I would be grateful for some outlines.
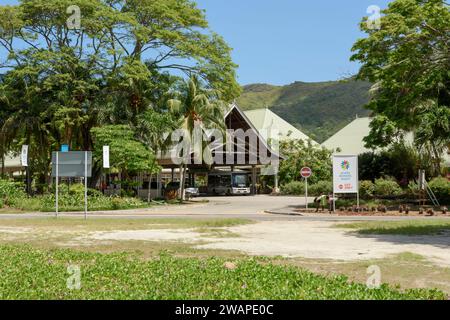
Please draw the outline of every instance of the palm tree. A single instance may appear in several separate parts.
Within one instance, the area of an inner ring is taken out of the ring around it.
[[[157,165],[158,154],[164,154],[170,146],[170,139],[168,135],[166,135],[180,126],[180,122],[173,118],[171,114],[159,112],[151,108],[138,117],[136,131],[138,133],[138,137],[155,155],[154,162],[150,171],[150,176],[148,194],[147,198],[148,202],[151,202],[151,183],[153,174]]]
[[[189,78],[184,85],[183,92],[179,93],[177,99],[169,99],[168,106],[172,113],[180,118],[182,122],[181,128],[187,131],[191,143],[194,139],[194,134],[197,130],[203,133],[206,129],[219,129],[224,130],[225,126],[224,119],[224,102],[220,100],[219,95],[216,91],[203,89],[200,80],[194,75]],[[181,189],[180,200],[184,201],[185,177],[187,166],[186,160],[180,168],[182,172],[180,184]]]

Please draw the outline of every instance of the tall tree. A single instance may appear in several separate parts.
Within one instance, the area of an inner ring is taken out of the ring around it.
[[[407,131],[415,132],[418,148],[424,150],[431,150],[437,173],[440,169],[440,158],[445,148],[450,146],[450,72],[450,13],[448,4],[443,0],[394,0],[383,13],[380,29],[375,28],[365,17],[361,24],[361,30],[367,33],[367,38],[358,40],[353,47],[354,54],[351,59],[363,63],[358,75],[358,79],[366,79],[374,83],[372,90],[372,98],[367,107],[373,111],[375,118],[371,125],[371,133],[365,140],[368,147],[389,145],[397,137]]]
[[[153,109],[150,109],[139,116],[136,131],[139,140],[143,143],[156,155],[153,159],[152,166],[149,172],[150,175],[147,201],[151,203],[151,186],[152,176],[158,167],[157,159],[158,155],[164,154],[171,146],[170,134],[180,126],[180,121],[178,121],[169,113],[164,113],[158,112]]]
[[[206,130],[213,129],[225,129],[224,116],[225,106],[224,101],[220,99],[217,91],[206,90],[202,86],[201,81],[195,76],[191,76],[191,78],[184,83],[178,93],[176,99],[169,99],[168,104],[170,111],[181,119],[182,124],[181,128],[185,130],[187,134],[191,148],[200,147],[193,144],[197,143],[203,143],[202,139],[195,139],[194,135],[201,137]],[[188,154],[189,159],[183,159],[183,165],[180,169],[182,172],[180,186],[181,192],[180,196],[182,201],[184,198],[185,180],[185,176],[187,168],[187,163],[190,158],[190,154]]]
[[[7,53],[0,63],[0,70],[5,70],[7,80],[4,87],[8,97],[15,97],[10,102],[12,112],[2,127],[10,143],[28,139],[36,141],[36,145],[48,151],[39,155],[43,163],[50,161],[50,149],[67,142],[75,149],[93,150],[92,128],[106,124],[137,124],[138,116],[154,104],[159,103],[161,91],[169,89],[173,79],[183,73],[200,77],[209,89],[220,91],[224,99],[230,101],[238,95],[240,89],[235,79],[235,66],[230,57],[231,50],[221,37],[210,31],[204,13],[191,0],[80,0],[73,6],[73,1],[22,0],[17,6],[0,6],[0,48]],[[44,143],[37,143],[44,137],[48,139]]]

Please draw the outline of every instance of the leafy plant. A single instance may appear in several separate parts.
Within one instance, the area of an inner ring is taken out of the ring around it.
[[[272,299],[280,300],[329,299],[439,299],[443,300],[447,298],[443,292],[437,290],[415,289],[401,291],[384,284],[378,289],[370,289],[364,284],[352,283],[346,276],[322,276],[300,268],[273,264],[266,258],[248,258],[235,261],[236,268],[232,270],[225,268],[225,260],[217,258],[202,259],[188,258],[175,258],[163,252],[157,259],[145,261],[133,255],[125,254],[109,254],[87,253],[68,250],[39,250],[24,246],[4,246],[0,247],[0,268],[6,272],[0,273],[0,282],[2,286],[0,293],[0,299],[85,299],[94,300],[101,299],[184,300],[188,299],[247,300]],[[68,265],[78,265],[81,271],[81,288],[77,290],[67,290]]]
[[[397,196],[401,194],[402,194],[402,190],[399,185],[395,180],[391,179],[377,179],[375,180],[374,189],[374,193],[376,196],[385,197]]]

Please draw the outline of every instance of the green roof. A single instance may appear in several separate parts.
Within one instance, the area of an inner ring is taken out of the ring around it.
[[[269,130],[277,130],[281,139],[291,139],[302,140],[306,141],[311,140],[313,144],[317,145],[317,142],[313,141],[312,139],[295,127],[277,115],[268,108],[260,109],[246,111],[244,112],[245,114],[259,132],[263,138],[267,140],[269,134]]]

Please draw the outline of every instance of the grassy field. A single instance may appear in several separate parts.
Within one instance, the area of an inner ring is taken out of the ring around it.
[[[421,235],[438,235],[450,231],[450,220],[444,220],[422,220],[400,221],[377,221],[363,222],[340,224],[335,226],[341,228],[353,229],[360,234],[404,235],[414,236]]]
[[[235,261],[235,267],[225,266],[226,260],[218,258],[199,259],[189,258],[177,258],[162,253],[157,259],[143,260],[131,254],[124,253],[108,254],[88,253],[69,250],[41,250],[26,246],[15,246],[1,245],[0,250],[0,299],[7,299],[446,299],[445,293],[434,290],[408,290],[403,292],[385,285],[378,289],[369,289],[364,285],[349,282],[347,278],[342,276],[328,277],[317,275],[303,269],[291,266],[272,265],[267,259],[243,259]],[[72,271],[76,269],[80,270],[80,289],[74,289],[76,281]]]
[[[197,245],[208,242],[212,238],[240,237],[226,228],[255,222],[242,219],[190,219],[186,218],[160,219],[151,218],[139,219],[90,219],[86,221],[78,217],[56,219],[51,217],[30,219],[1,219],[0,224],[0,268],[4,271],[0,278],[0,297],[27,299],[35,298],[64,299],[88,298],[95,299],[135,298],[139,299],[172,298],[231,298],[254,299],[262,298],[299,299],[416,299],[441,298],[446,296],[439,291],[422,290],[404,291],[409,289],[426,288],[437,288],[448,294],[450,290],[450,269],[437,266],[421,256],[406,253],[382,259],[358,261],[345,261],[293,258],[250,258],[238,250],[197,249]],[[89,235],[122,231],[153,230],[157,232],[170,229],[180,233],[189,230],[198,234],[195,243],[167,240],[154,241],[134,240],[95,240]],[[378,265],[382,271],[382,282],[392,286],[373,291],[366,289],[367,269],[369,265]],[[64,281],[69,275],[66,268],[73,263],[81,268],[83,288],[79,291],[66,290]],[[227,270],[222,265],[227,261],[233,261],[238,267],[235,271]],[[160,282],[166,282],[172,287],[159,289]],[[183,289],[178,292],[174,289],[178,280]],[[15,280],[18,290],[9,287]],[[206,279],[200,279],[197,275],[204,275]],[[349,279],[335,276],[346,275]]]

